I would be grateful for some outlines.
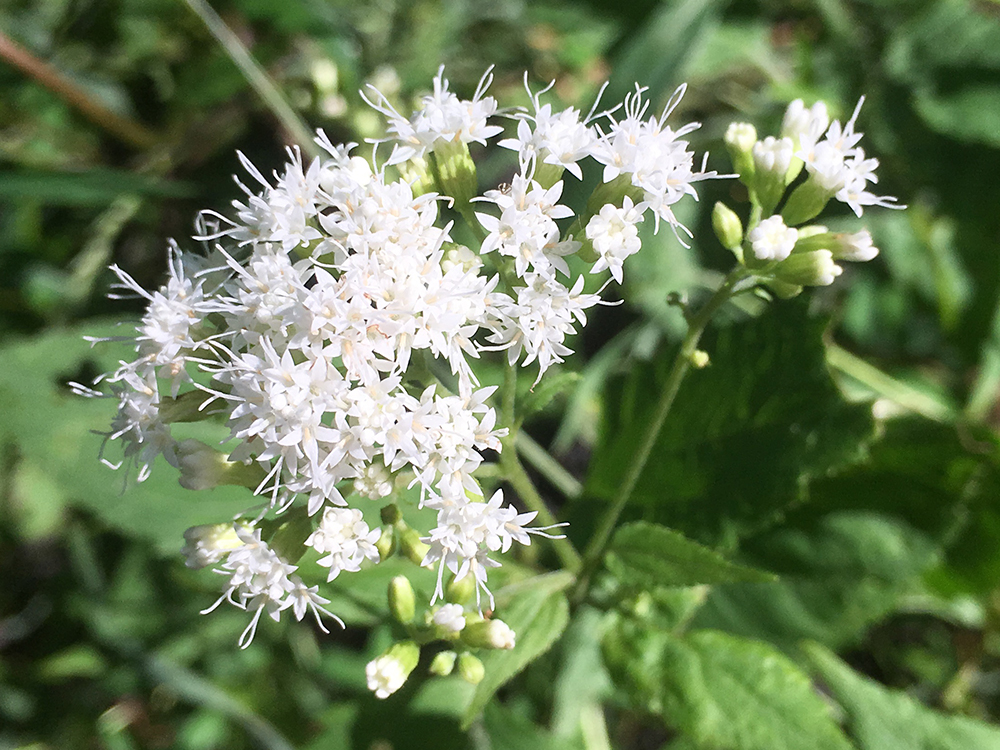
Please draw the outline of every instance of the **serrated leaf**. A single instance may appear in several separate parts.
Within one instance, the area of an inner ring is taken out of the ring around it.
[[[572,582],[572,575],[561,573],[544,575],[512,586],[497,593],[498,616],[513,629],[516,635],[516,644],[513,649],[488,651],[479,655],[485,667],[485,677],[479,684],[462,720],[466,729],[483,709],[496,691],[524,669],[528,664],[548,650],[565,629],[569,620],[569,605],[562,590]]]
[[[686,586],[732,582],[757,582],[772,581],[775,577],[769,573],[729,562],[713,550],[690,540],[679,533],[657,524],[642,522],[634,522],[622,526],[615,533],[606,562],[608,569],[626,586],[654,587],[661,586]]]
[[[808,676],[786,657],[768,645],[715,631],[695,631],[682,638],[663,631],[623,626],[608,630],[607,639],[611,642],[606,651],[631,683],[635,697],[645,697],[648,707],[699,747],[733,750],[802,750],[805,737],[811,750],[850,750],[850,745],[831,718],[829,710],[814,689]]]
[[[807,675],[788,659],[768,646],[715,631],[700,631],[689,634],[666,658],[678,668],[665,670],[665,716],[702,745],[732,748],[736,750],[801,750],[804,737],[812,750],[850,750],[850,745],[831,718],[829,709],[815,691]]]
[[[847,714],[847,725],[860,750],[994,750],[1000,750],[1000,730],[979,721],[961,716],[952,716],[930,709],[904,693],[886,688],[858,674],[828,650],[817,644],[806,644],[805,652],[811,664]]]
[[[628,513],[662,523],[702,542],[712,542],[771,524],[781,510],[806,499],[809,481],[862,459],[874,426],[868,405],[845,402],[827,370],[823,337],[826,320],[809,317],[804,304],[779,303],[756,320],[733,325],[707,338],[701,347],[712,357],[708,368],[688,373],[634,492]],[[663,352],[649,366],[637,368],[608,389],[602,437],[593,457],[587,483],[588,494],[597,498],[614,499],[672,362],[673,352]],[[581,508],[580,516],[592,515],[593,508]]]
[[[777,572],[780,580],[770,583],[715,586],[693,620],[693,626],[722,629],[739,635],[764,639],[790,651],[803,638],[818,640],[837,648],[855,642],[870,624],[894,609],[904,594],[923,589],[920,576],[935,561],[935,548],[924,535],[902,522],[872,513],[834,513],[803,528],[787,528],[747,540],[743,550],[743,558]]]

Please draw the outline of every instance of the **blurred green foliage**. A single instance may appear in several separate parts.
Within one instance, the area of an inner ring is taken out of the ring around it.
[[[555,78],[554,99],[587,109],[606,78],[610,103],[641,81],[660,104],[686,80],[682,117],[703,121],[697,144],[721,170],[721,134],[733,118],[775,127],[788,100],[824,98],[841,117],[864,95],[861,125],[882,165],[880,189],[910,204],[909,210],[865,215],[882,256],[807,301],[737,310],[705,344],[712,366],[689,375],[592,599],[571,613],[559,573],[522,583],[514,565],[504,596],[524,649],[495,655],[488,680],[475,689],[455,678],[413,679],[389,701],[377,702],[364,685],[364,664],[390,641],[383,595],[388,565],[339,583],[334,607],[349,629],[327,638],[305,626],[263,626],[252,649],[235,648],[244,617],[237,610],[198,615],[217,595],[213,577],[186,570],[176,553],[185,526],[222,519],[246,505],[237,491],[193,494],[177,486],[167,466],[123,494],[121,478],[96,461],[109,404],[75,398],[65,384],[94,377],[118,360],[113,346],[91,349],[81,335],[114,335],[110,321],[137,315],[138,307],[104,299],[112,261],[151,288],[163,273],[167,236],[185,242],[198,208],[224,209],[239,193],[231,180],[239,148],[266,172],[281,163],[289,134],[183,0],[9,0],[0,7],[0,31],[102,108],[153,134],[154,146],[139,148],[83,115],[62,93],[0,59],[0,581],[0,747],[215,748],[769,748],[856,748],[863,749],[1000,747],[1000,406],[1000,6],[990,0],[672,0],[668,1],[228,0],[214,6],[278,86],[298,117],[338,142],[375,137],[381,124],[357,93],[369,81],[405,105],[444,63],[456,90],[470,92],[486,67],[496,65],[495,96],[524,103],[523,74],[536,89]],[[708,211],[716,199],[745,200],[735,180],[708,184],[683,220],[700,240],[687,250],[665,232],[649,237],[621,294],[625,305],[596,312],[573,361],[526,397],[530,431],[585,483],[586,493],[558,508],[581,542],[614,489],[683,321],[667,295],[712,287],[730,260],[711,240]],[[502,182],[507,165],[488,159],[479,166],[484,185]],[[636,528],[662,542],[644,549]],[[551,563],[542,549],[525,567]]]

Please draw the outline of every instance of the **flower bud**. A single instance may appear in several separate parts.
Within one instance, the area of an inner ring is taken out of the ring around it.
[[[781,215],[787,225],[792,226],[803,223],[817,216],[825,207],[836,191],[825,188],[812,176],[800,185],[792,192],[781,211]]]
[[[879,249],[874,246],[871,234],[866,229],[855,233],[840,233],[833,235],[833,240],[828,246],[835,259],[858,262],[870,261],[878,255]]]
[[[452,637],[463,630],[466,625],[465,613],[463,605],[450,603],[441,606],[433,615],[432,620],[441,637]]]
[[[395,531],[393,527],[388,525],[381,528],[381,534],[375,545],[378,552],[380,561],[386,560],[396,551],[397,543]]]
[[[707,352],[703,350],[696,350],[690,353],[689,359],[691,366],[697,369],[704,369],[710,362],[710,358]]]
[[[419,661],[420,648],[414,641],[401,641],[393,645],[382,655],[367,664],[366,669],[367,687],[374,692],[377,698],[384,699],[401,688]]]
[[[735,168],[742,182],[749,186],[753,178],[754,170],[754,162],[752,156],[752,150],[757,138],[757,132],[753,125],[746,123],[739,123],[735,122],[730,124],[724,136],[724,140]]]
[[[462,642],[472,647],[496,649],[512,649],[515,645],[515,633],[506,623],[497,619],[484,620],[468,624],[462,632],[461,637]]]
[[[763,283],[780,299],[790,299],[799,295],[804,290],[801,285],[792,284],[775,278],[763,279]]]
[[[434,191],[438,188],[434,176],[426,159],[422,157],[415,157],[397,165],[402,180],[410,184],[414,198]]]
[[[388,589],[388,603],[391,614],[400,624],[407,625],[412,623],[415,615],[415,595],[411,584],[407,577],[401,575],[391,579]]]
[[[247,464],[229,461],[225,454],[197,440],[189,439],[180,442],[175,446],[176,465],[180,472],[179,482],[182,487],[192,490],[210,489],[222,485],[233,485],[256,488],[266,475],[257,464]]]
[[[753,192],[762,210],[763,215],[771,214],[785,192],[786,178],[791,165],[794,153],[792,141],[788,138],[775,139],[772,135],[754,144],[752,151],[755,168]]]
[[[399,548],[403,555],[419,566],[423,561],[430,549],[430,546],[422,541],[418,532],[410,527],[407,527],[397,533]]]
[[[721,202],[717,202],[713,208],[712,217],[712,224],[714,232],[722,245],[726,248],[738,254],[743,238],[743,230],[742,223],[738,215],[731,209]]]
[[[434,147],[433,157],[435,161],[438,187],[441,193],[454,199],[457,210],[464,210],[478,194],[478,181],[475,163],[472,159],[467,144],[461,140],[449,141],[437,141]]]
[[[843,269],[834,263],[832,253],[828,250],[818,250],[800,253],[794,253],[775,268],[778,279],[787,283],[804,286],[823,286],[832,284],[835,278],[841,274]]]
[[[474,575],[467,575],[457,580],[453,573],[445,588],[445,598],[448,602],[465,605],[471,602],[475,594],[476,586]]]
[[[430,673],[442,677],[450,675],[454,668],[457,657],[456,651],[442,651],[435,655],[429,667]]]
[[[220,561],[228,553],[244,544],[237,534],[235,523],[221,523],[196,526],[187,529],[184,533],[185,543],[181,550],[185,558],[185,565],[190,568],[202,568]]]
[[[473,685],[477,685],[482,681],[485,676],[485,668],[481,660],[469,652],[464,652],[458,656],[457,662],[458,672],[461,677],[467,682]]]

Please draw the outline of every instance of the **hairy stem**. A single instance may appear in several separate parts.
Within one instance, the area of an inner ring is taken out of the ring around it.
[[[643,434],[638,448],[627,468],[617,496],[604,513],[584,554],[582,565],[572,597],[573,604],[580,604],[586,599],[593,575],[603,559],[618,520],[629,501],[640,477],[647,464],[659,434],[671,408],[684,377],[691,365],[691,360],[701,336],[711,318],[720,307],[736,293],[737,284],[749,275],[742,266],[738,266],[726,278],[720,287],[698,312],[690,318],[688,331],[675,358],[665,384],[653,411],[653,415]]]

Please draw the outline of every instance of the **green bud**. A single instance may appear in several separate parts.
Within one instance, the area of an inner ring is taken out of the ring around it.
[[[697,369],[704,369],[710,362],[710,358],[707,352],[700,350],[696,350],[690,353],[689,360],[692,366]]]
[[[478,181],[476,167],[469,152],[468,145],[460,140],[446,142],[439,142],[434,146],[433,158],[435,162],[438,188],[441,193],[454,199],[456,209],[463,212],[478,193]]]
[[[775,278],[761,280],[779,299],[790,299],[800,294],[804,290],[801,285],[792,284]]]
[[[738,258],[742,255],[743,227],[739,216],[731,209],[721,202],[717,202],[713,208],[712,217],[712,225],[716,235],[722,245],[736,254]]]
[[[435,655],[429,667],[430,673],[442,677],[450,675],[454,668],[456,660],[458,655],[453,651],[442,651]]]
[[[398,532],[399,548],[403,555],[416,564],[420,565],[431,547],[420,540],[419,532],[409,527]]]
[[[182,487],[192,490],[202,490],[224,485],[234,485],[254,489],[264,480],[266,473],[258,463],[245,464],[229,461],[225,453],[219,451],[197,440],[189,439],[178,443],[175,449],[178,467],[180,471],[179,483]]]
[[[507,624],[498,619],[492,619],[469,623],[461,632],[460,640],[470,647],[496,649],[512,649],[515,645],[515,633]]]
[[[458,656],[457,663],[458,673],[465,681],[473,685],[477,685],[482,681],[485,676],[485,667],[480,659],[468,652],[464,652]]]
[[[391,579],[388,589],[388,601],[390,612],[399,623],[407,625],[412,623],[415,615],[415,597],[413,588],[407,577],[400,575]]]
[[[752,124],[735,122],[730,124],[724,136],[724,140],[737,173],[744,184],[750,186],[755,170],[752,154],[753,147],[757,140],[756,130]]]
[[[398,167],[401,177],[405,182],[410,183],[414,197],[435,191],[438,187],[430,165],[424,157],[416,157],[396,166]]]
[[[473,575],[466,575],[457,581],[453,573],[445,588],[445,598],[447,602],[465,605],[470,603],[475,595],[476,583]]]
[[[824,188],[811,177],[807,181],[800,185],[792,192],[781,211],[781,215],[787,226],[792,227],[810,220],[817,216],[825,207],[834,193]]]
[[[600,212],[605,205],[610,204],[620,208],[624,202],[623,198],[627,195],[636,203],[640,202],[644,196],[643,190],[633,185],[630,174],[622,174],[609,182],[598,185],[589,198],[586,207],[586,213],[579,218],[579,225],[584,229],[591,218]],[[585,233],[581,230],[577,239],[582,238]]]
[[[550,188],[560,180],[565,168],[557,164],[549,164],[541,161],[548,152],[544,151],[540,155],[534,173],[533,178],[542,188],[546,189]]]
[[[393,526],[383,526],[381,529],[381,534],[378,540],[375,544],[376,548],[379,553],[379,560],[383,561],[392,556],[395,552],[397,547],[395,530]]]
[[[842,268],[835,263],[832,254],[829,250],[822,249],[803,253],[795,252],[776,266],[775,272],[778,279],[790,284],[804,286],[823,286],[832,284],[835,278],[842,273]]]
[[[216,562],[227,553],[243,545],[244,541],[238,536],[234,522],[225,523],[202,525],[189,528],[184,532],[185,543],[181,550],[185,560],[185,564],[190,568],[203,568]],[[241,524],[245,529],[247,524]]]

